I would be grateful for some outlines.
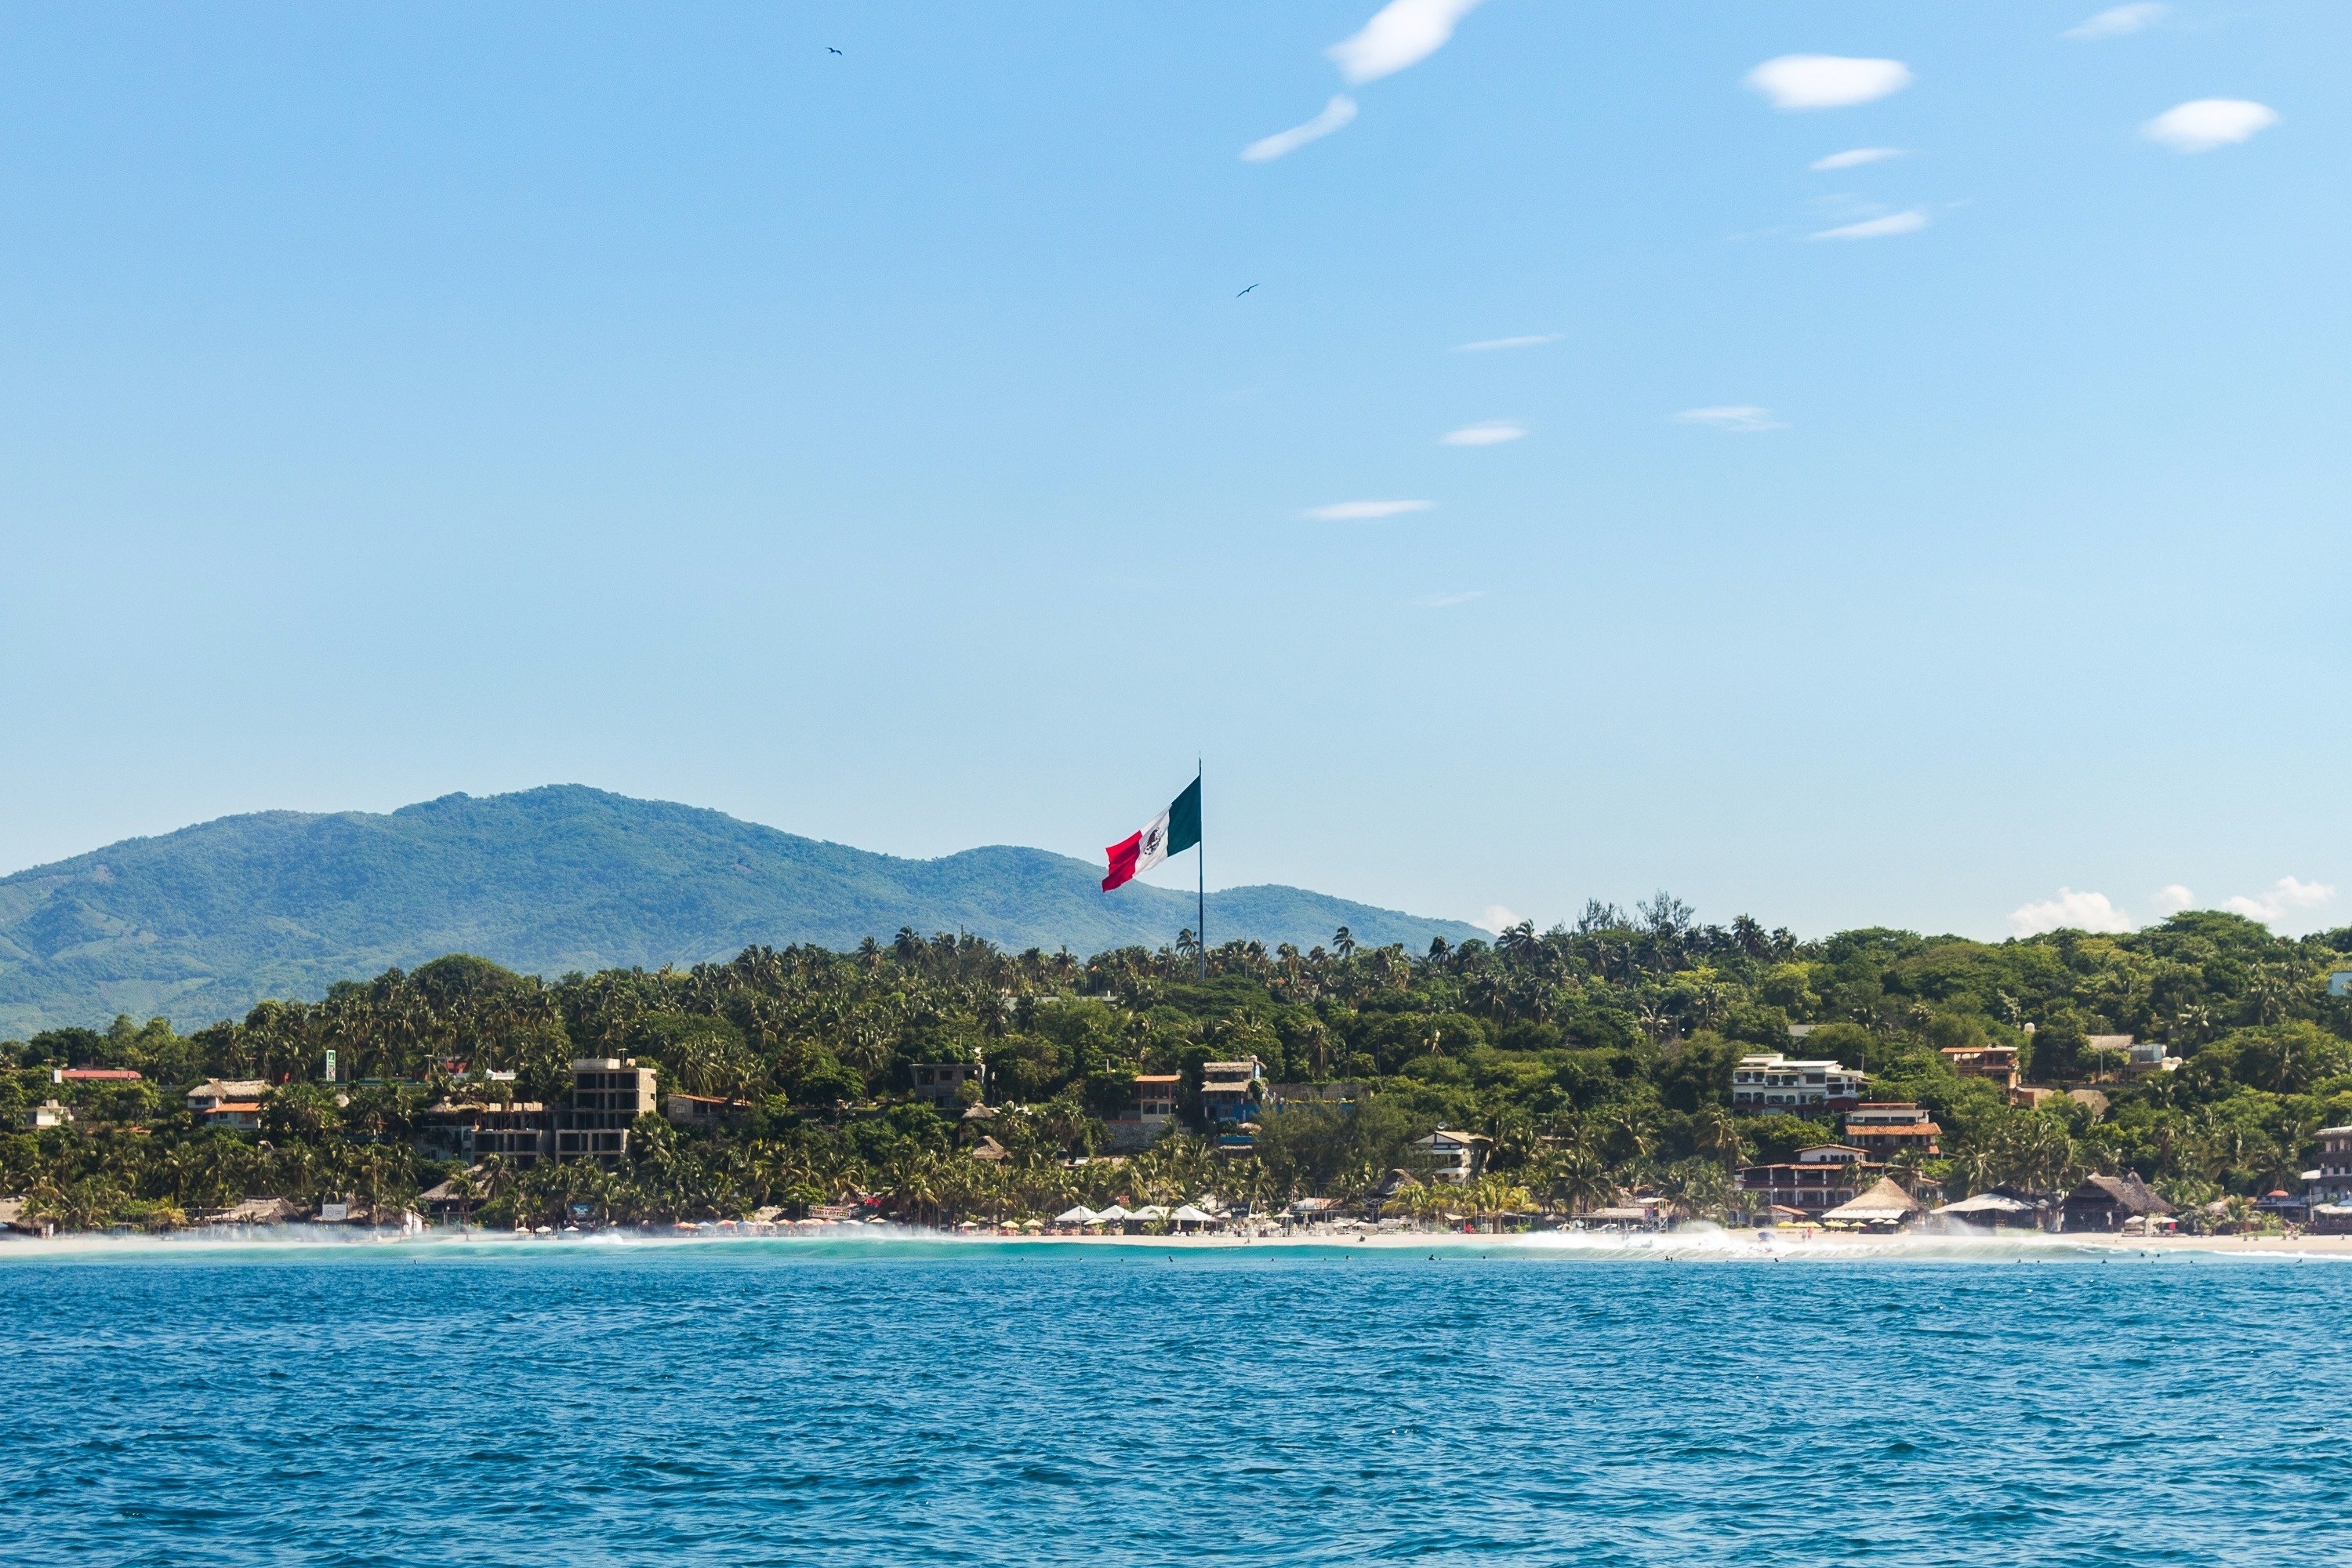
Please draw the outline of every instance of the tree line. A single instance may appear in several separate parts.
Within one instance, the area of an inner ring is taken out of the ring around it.
[[[1412,952],[1360,946],[1344,927],[1324,946],[1227,942],[1202,957],[1189,931],[1165,949],[1008,953],[971,936],[898,934],[850,951],[753,947],[723,963],[532,978],[464,954],[333,986],[320,1000],[276,1002],[184,1036],[159,1018],[0,1042],[0,1189],[68,1226],[172,1226],[257,1194],[399,1203],[451,1176],[477,1190],[486,1223],[549,1220],[579,1205],[614,1221],[730,1217],[769,1205],[795,1211],[863,1194],[919,1221],[1048,1215],[1070,1204],[1362,1198],[1421,1170],[1413,1141],[1442,1125],[1492,1139],[1484,1196],[1423,1198],[1421,1206],[1524,1201],[1573,1212],[1639,1187],[1721,1213],[1738,1167],[1824,1140],[1822,1122],[1732,1110],[1730,1070],[1743,1052],[1792,1049],[1790,1024],[1813,1025],[1801,1051],[1864,1068],[1874,1098],[1919,1100],[1945,1129],[1942,1157],[1918,1163],[1954,1197],[1997,1184],[2053,1192],[2089,1172],[2137,1172],[2183,1206],[2295,1185],[2321,1126],[2352,1121],[2352,999],[2328,994],[2328,975],[2352,964],[2352,929],[2290,940],[2237,915],[2199,910],[2126,936],[2069,931],[1997,943],[1872,928],[1807,941],[1743,917],[1718,927],[1664,892],[1630,912],[1596,901],[1574,923]],[[562,1104],[575,1057],[631,1057],[657,1067],[663,1088],[748,1102],[732,1125],[687,1131],[646,1119],[625,1165],[461,1170],[416,1148],[427,1108],[451,1092]],[[1200,1065],[1255,1055],[1276,1082],[1348,1085],[1338,1100],[1268,1110],[1247,1153],[1217,1153],[1199,1116]],[[1137,1072],[1181,1074],[1181,1123],[1142,1155],[1109,1159],[1104,1121],[1126,1107]],[[1943,1048],[2009,1045],[2034,1081],[2096,1085],[2105,1105],[2062,1097],[2021,1109],[1986,1081],[1954,1075]],[[913,1063],[983,1062],[994,1119],[970,1122],[912,1098]],[[269,1082],[259,1130],[206,1128],[183,1104],[186,1087],[213,1076]],[[2161,1042],[2181,1068],[2131,1076],[2092,1041],[2120,1033]],[[51,1083],[58,1066],[132,1068],[139,1083]],[[27,1113],[51,1097],[74,1110],[70,1125],[31,1130]]]

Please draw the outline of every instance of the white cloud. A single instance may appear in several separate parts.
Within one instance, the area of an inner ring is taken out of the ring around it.
[[[1423,607],[1444,608],[1470,602],[1485,596],[1485,591],[1472,590],[1432,595],[1416,601]]]
[[[2094,41],[2130,35],[2152,26],[2168,13],[2170,5],[2151,0],[2137,0],[2137,3],[2118,5],[2097,13],[2061,36],[2078,41]]]
[[[1520,922],[1521,917],[1507,908],[1498,904],[1488,907],[1469,923],[1497,936],[1504,931]]]
[[[1811,172],[1828,172],[1846,169],[1902,157],[1906,153],[1900,149],[1879,147],[1865,147],[1834,153],[1817,160],[1808,166]]]
[[[2181,884],[2170,884],[2158,890],[2153,897],[2153,902],[2159,915],[2169,916],[2195,907],[2195,896],[2189,889]]]
[[[1859,240],[1896,236],[1917,232],[1927,226],[1927,217],[1923,211],[1913,209],[1812,233],[1809,237],[1814,240]]]
[[[1559,341],[1562,333],[1549,333],[1512,336],[1479,341],[1457,345],[1454,353],[1472,353],[1539,346]]]
[[[1478,447],[1496,445],[1521,439],[1528,433],[1524,426],[1515,423],[1504,421],[1487,421],[1460,427],[1446,434],[1440,438],[1442,443],[1452,446]]]
[[[1785,427],[1784,423],[1773,417],[1769,410],[1757,405],[1719,405],[1687,409],[1677,413],[1673,417],[1679,422],[1704,425],[1726,430],[1743,433],[1761,432]]]
[[[1376,520],[1430,510],[1433,503],[1425,500],[1368,500],[1339,502],[1310,509],[1303,514],[1307,518],[1320,521],[1342,521]]]
[[[1253,162],[1272,161],[1345,127],[1358,116],[1356,102],[1344,95],[1334,95],[1321,112],[1302,124],[1265,137],[1249,145],[1241,153],[1242,160]]]
[[[1769,60],[1752,69],[1745,79],[1747,85],[1769,97],[1775,108],[1784,110],[1801,110],[1853,106],[1887,97],[1910,84],[1913,76],[1906,65],[1898,60],[1815,55],[1789,55]]]
[[[2013,934],[2022,938],[2064,928],[2107,934],[2132,931],[2134,923],[2102,893],[2092,891],[2078,892],[2063,887],[2054,898],[2026,903],[2008,916]]]
[[[2145,137],[2183,153],[2200,153],[2243,142],[2279,121],[2279,114],[2267,106],[2249,100],[2207,99],[2184,102],[2148,121],[2143,128]]]
[[[2285,876],[2271,889],[2257,896],[2235,896],[2226,900],[2222,908],[2267,923],[2274,923],[2294,911],[2313,909],[2326,904],[2336,896],[2335,887]]]
[[[1450,39],[1457,24],[1480,0],[1390,0],[1360,31],[1326,50],[1349,84],[1361,84],[1400,71],[1428,58]]]

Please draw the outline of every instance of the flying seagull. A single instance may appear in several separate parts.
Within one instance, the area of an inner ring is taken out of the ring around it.
[[[1238,299],[1259,287],[1258,283],[1253,283],[1243,289],[1234,297]]]
[[[834,55],[838,56],[843,55],[843,51],[836,47],[828,46],[828,52]]]

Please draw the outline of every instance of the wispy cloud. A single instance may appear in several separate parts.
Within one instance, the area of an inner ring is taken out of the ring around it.
[[[1433,503],[1425,500],[1363,500],[1333,503],[1307,510],[1303,515],[1308,519],[1336,521],[1370,521],[1430,510]]]
[[[1439,438],[1443,444],[1465,447],[1480,447],[1502,444],[1520,439],[1528,433],[1524,426],[1506,421],[1487,421],[1466,426],[1451,431]]]
[[[1358,116],[1357,104],[1343,93],[1332,96],[1324,110],[1305,123],[1258,140],[1244,149],[1240,155],[1244,161],[1257,162],[1272,161],[1345,127]]]
[[[1866,147],[1854,149],[1832,154],[1815,161],[1808,166],[1811,172],[1829,172],[1848,169],[1905,156],[1905,150],[1881,147]]]
[[[2336,889],[2331,885],[2304,881],[2291,875],[2282,878],[2273,888],[2254,896],[2234,896],[2226,900],[2222,908],[2267,923],[2275,923],[2294,912],[2322,907],[2333,900]]]
[[[1437,608],[1445,608],[1467,603],[1486,596],[1485,592],[1479,589],[1432,595],[1422,598],[1416,602],[1423,607]]]
[[[1859,240],[1910,234],[1925,228],[1929,221],[1923,211],[1913,209],[1812,233],[1809,237],[1814,240]]]
[[[2158,890],[2153,897],[2152,900],[2159,915],[2169,916],[2195,907],[2195,894],[2186,886],[2179,884],[2170,884]]]
[[[2279,114],[2268,106],[2249,100],[2207,99],[2184,102],[2148,121],[2143,128],[2145,137],[2183,153],[2201,153],[2244,142],[2279,121]]]
[[[1547,333],[1511,336],[1478,341],[1457,345],[1453,352],[1461,353],[1486,352],[1539,346],[1559,341],[1562,333]]]
[[[1854,106],[1886,97],[1908,86],[1914,78],[1907,66],[1898,60],[1815,55],[1788,55],[1766,61],[1747,74],[1746,85],[1763,94],[1780,110],[1806,110]]]
[[[1784,423],[1774,417],[1769,410],[1758,405],[1718,405],[1682,410],[1673,416],[1678,422],[1701,425],[1738,433],[1752,433],[1785,428]]]
[[[2118,5],[2099,12],[2062,34],[2066,38],[2078,41],[2095,41],[2135,34],[2156,24],[2170,11],[2170,5],[2151,0],[2138,0],[2138,3]]]
[[[1391,0],[1355,34],[1326,50],[1349,84],[1362,84],[1394,73],[1424,60],[1449,41],[1459,21],[1477,5],[1480,0]]]
[[[1499,904],[1489,906],[1469,923],[1496,935],[1521,922],[1522,917],[1507,908]]]
[[[2055,897],[2021,905],[2008,917],[2013,935],[2026,937],[2063,929],[2105,933],[2121,933],[2134,929],[2134,922],[2103,893],[2094,891],[2076,891],[2063,886]]]

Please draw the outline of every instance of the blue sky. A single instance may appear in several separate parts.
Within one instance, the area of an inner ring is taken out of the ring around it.
[[[1456,5],[1259,6],[19,6],[0,15],[0,868],[235,811],[363,807],[575,780],[906,855],[1014,841],[1091,856],[1152,814],[1207,757],[1209,880],[1293,882],[1432,914],[1551,921],[1668,887],[1718,921],[1742,910],[1810,933],[1866,922],[1997,935],[2060,919],[2110,925],[2234,899],[2294,931],[2352,921],[2342,696],[2347,616],[2352,8],[2325,4],[2041,5]],[[1338,129],[1270,157],[1262,140],[1318,120]]]

